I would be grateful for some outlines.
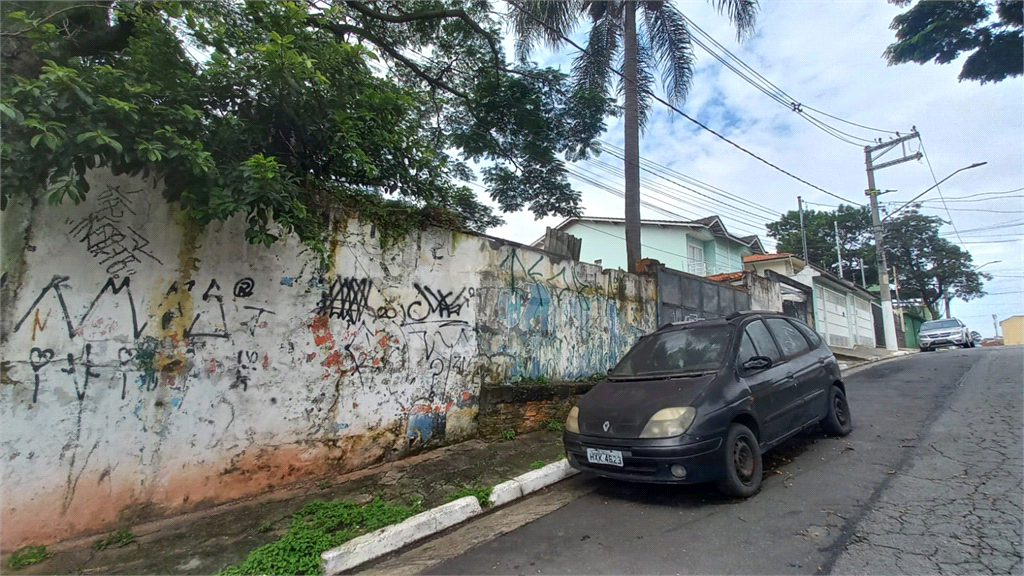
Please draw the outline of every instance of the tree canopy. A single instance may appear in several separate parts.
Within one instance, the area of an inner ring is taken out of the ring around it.
[[[970,253],[939,235],[942,219],[925,215],[913,208],[883,222],[887,263],[895,269],[901,300],[919,300],[938,317],[937,304],[948,298],[958,298],[967,301],[984,295],[983,281],[990,277],[974,268]],[[878,280],[872,223],[869,208],[840,205],[836,211],[804,211],[804,222],[808,243],[808,261],[836,274],[835,223],[839,224],[839,237],[843,260],[844,279],[859,283],[860,272],[857,259],[863,259],[867,284],[877,284]],[[777,240],[778,251],[802,255],[802,248],[798,211],[790,211],[777,221],[767,225],[768,235]]]
[[[919,0],[912,8],[894,18],[890,28],[895,31],[897,40],[883,52],[890,65],[911,62],[922,64],[932,61],[939,64],[950,63],[964,53],[970,54],[964,62],[959,80],[976,80],[982,83],[1001,81],[1024,73],[1024,3],[1019,0],[997,0],[994,4],[997,20],[991,21],[993,3],[982,0]],[[895,4],[906,7],[911,0],[889,0]]]
[[[502,222],[462,181],[475,178],[466,160],[484,160],[483,180],[491,197],[504,212],[528,208],[537,216],[578,214],[580,196],[567,182],[564,162],[589,155],[612,104],[601,94],[573,87],[563,73],[526,64],[507,65],[499,40],[500,23],[487,1],[374,2],[135,2],[119,0],[96,2],[4,2],[2,8],[0,103],[3,199],[44,197],[51,203],[82,200],[88,192],[87,170],[105,166],[114,172],[162,176],[168,201],[177,201],[200,223],[246,214],[249,241],[271,244],[285,231],[294,231],[306,243],[321,250],[332,212],[353,207],[369,217],[398,213],[392,220],[398,229],[411,220],[482,230]]]

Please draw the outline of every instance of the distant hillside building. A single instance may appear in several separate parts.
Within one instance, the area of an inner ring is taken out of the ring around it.
[[[1015,315],[1001,321],[1000,324],[1002,332],[1004,345],[1019,345],[1024,344],[1024,315]]]
[[[728,232],[718,215],[691,221],[641,220],[641,257],[655,259],[669,267],[700,276],[743,271],[743,257],[765,253],[760,240],[757,235],[738,237]],[[580,261],[598,263],[606,268],[627,270],[624,219],[603,217],[568,218],[555,228],[582,240]],[[540,248],[544,241],[542,237],[532,245]]]

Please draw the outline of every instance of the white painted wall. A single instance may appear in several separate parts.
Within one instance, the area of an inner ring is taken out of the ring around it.
[[[3,294],[0,456],[3,461],[2,546],[6,550],[108,528],[122,516],[142,517],[195,508],[258,492],[293,481],[347,471],[475,434],[479,384],[539,376],[569,380],[605,371],[642,334],[654,329],[656,290],[653,280],[565,260],[495,239],[428,228],[383,251],[371,227],[348,221],[332,238],[331,268],[322,274],[310,252],[290,236],[269,248],[246,244],[241,219],[199,228],[161,198],[158,187],[125,177],[92,174],[89,201],[77,206],[12,204],[3,214]]]

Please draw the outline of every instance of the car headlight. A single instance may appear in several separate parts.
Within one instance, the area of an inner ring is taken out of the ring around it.
[[[578,416],[579,412],[578,407],[573,406],[569,412],[567,418],[565,422],[565,430],[572,433],[579,434]]]
[[[685,433],[692,424],[696,415],[696,409],[692,407],[673,407],[660,410],[651,417],[641,434],[639,438],[662,438],[676,436]]]

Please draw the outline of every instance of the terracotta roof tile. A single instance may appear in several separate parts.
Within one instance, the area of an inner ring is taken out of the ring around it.
[[[734,272],[722,273],[709,276],[707,278],[714,281],[721,282],[737,280],[743,277],[744,272],[740,271],[741,272]]]
[[[791,253],[775,253],[771,254],[758,254],[746,256],[742,259],[744,263],[753,262],[776,259],[789,257],[794,255]]]

